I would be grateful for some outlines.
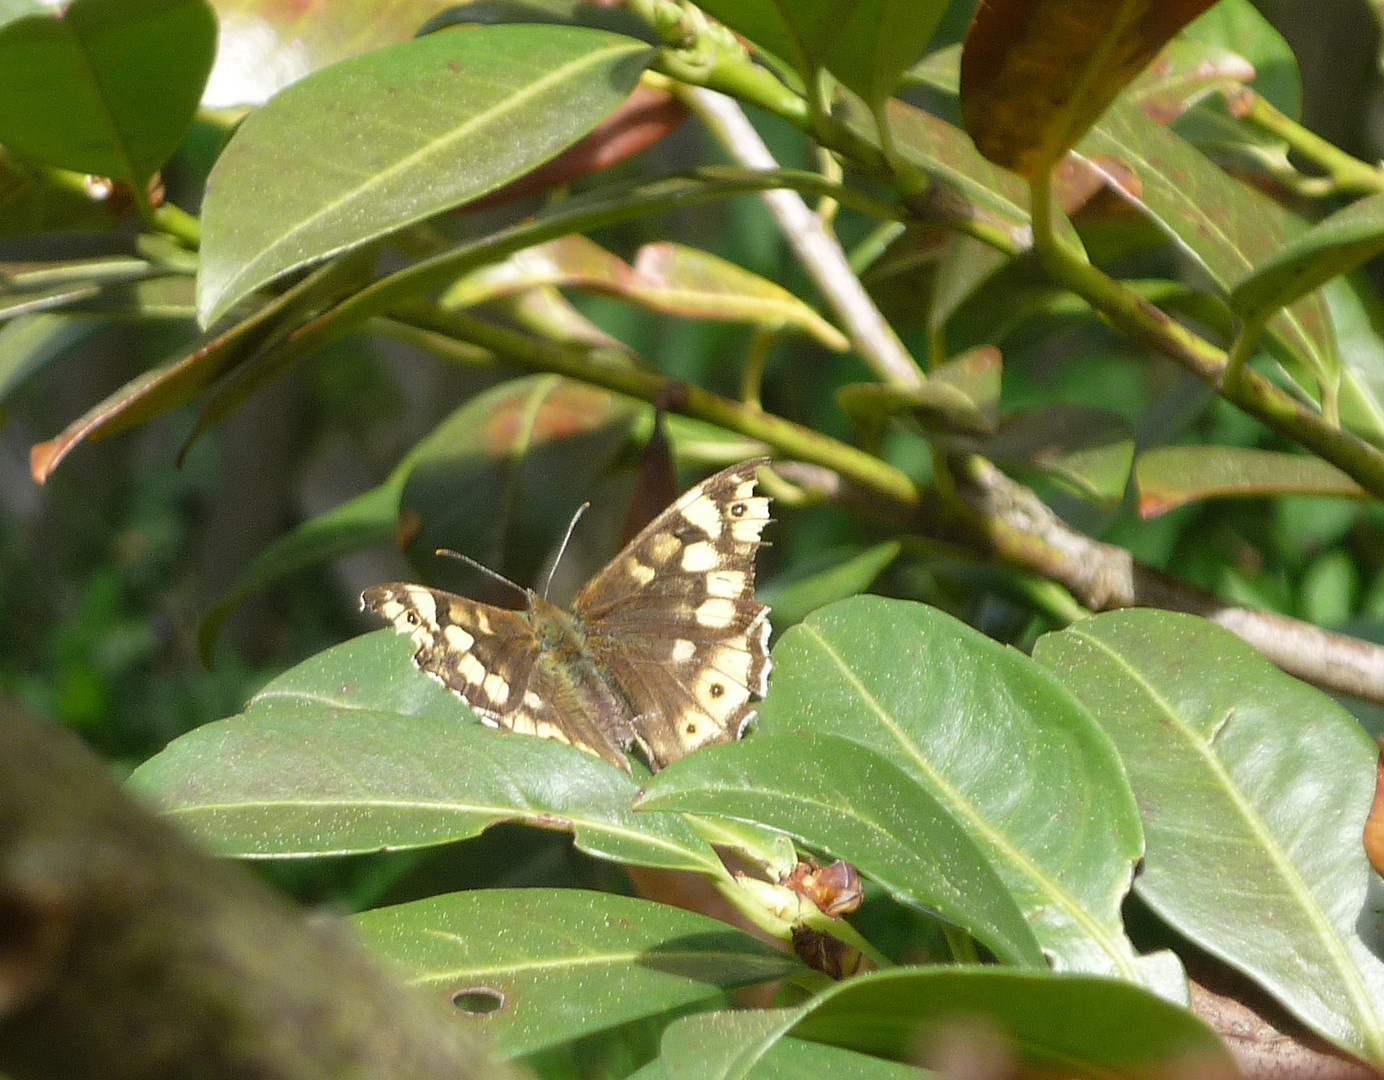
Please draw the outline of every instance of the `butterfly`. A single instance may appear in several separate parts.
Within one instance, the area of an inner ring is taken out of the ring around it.
[[[755,495],[756,471],[768,459],[755,459],[724,469],[692,488],[661,513],[579,591],[569,612],[528,589],[526,611],[504,609],[416,584],[390,583],[373,586],[362,593],[362,608],[377,613],[414,642],[416,666],[462,698],[489,726],[556,739],[593,754],[630,773],[625,751],[634,747],[655,771],[700,746],[737,739],[756,714],[755,699],[765,696],[770,668],[768,608],[754,596],[755,558],[768,517],[769,498]]]

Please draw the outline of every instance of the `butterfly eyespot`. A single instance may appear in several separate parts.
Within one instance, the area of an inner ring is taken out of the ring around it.
[[[685,727],[685,734],[688,736],[695,736],[697,733],[697,726],[695,722],[688,722]]]
[[[710,695],[714,698],[720,698],[725,692],[725,688],[723,684],[717,683],[712,683],[709,688]]]
[[[743,517],[747,511],[747,506],[743,503],[733,503],[729,510],[731,516],[736,518]]]
[[[405,617],[408,624],[412,626],[417,626],[419,623],[419,619],[416,613],[412,612],[408,612]]]

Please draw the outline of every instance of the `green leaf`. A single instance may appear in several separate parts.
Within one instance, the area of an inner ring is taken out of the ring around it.
[[[847,553],[833,552],[818,562],[803,568],[805,572],[791,579],[784,575],[777,576],[770,585],[758,590],[759,599],[770,606],[776,631],[780,632],[799,622],[813,611],[830,603],[864,592],[899,555],[902,545],[897,541],[887,541],[856,552]]]
[[[1193,257],[1218,288],[1228,292],[1261,262],[1307,229],[1304,223],[1264,196],[1239,183],[1189,145],[1129,104],[1116,102],[1076,150],[1101,171],[1101,154],[1121,162],[1137,175],[1137,184],[1112,182],[1111,189],[1146,215]],[[1340,380],[1340,359],[1325,303],[1319,295],[1305,296],[1272,318],[1267,326],[1268,344],[1290,375],[1306,388],[1333,386]]]
[[[209,179],[204,207],[198,305],[203,325],[212,323],[240,298],[283,273],[382,236],[484,194],[531,170],[584,136],[628,96],[654,51],[624,36],[581,27],[504,25],[445,31],[344,61],[292,85],[246,119],[221,155]]]
[[[995,968],[952,967],[874,972],[835,984],[799,1008],[701,1014],[674,1022],[664,1035],[661,1056],[667,1080],[730,1080],[759,1075],[758,1065],[786,1035],[904,1062],[930,1059],[946,1041],[978,1020],[985,1024],[987,1036],[1013,1052],[1025,1073],[1099,1077],[1205,1070],[1205,1075],[1236,1075],[1231,1059],[1217,1036],[1191,1013],[1137,987],[1096,977],[1012,971]]]
[[[365,943],[401,967],[407,979],[440,998],[471,992],[481,1004],[488,992],[499,1009],[459,1020],[485,1032],[503,1055],[521,1056],[637,1020],[669,1018],[696,1006],[723,1005],[728,989],[789,977],[807,969],[796,959],[710,917],[639,899],[572,889],[489,889],[441,896],[366,912],[353,920]]]
[[[576,498],[604,473],[640,411],[633,401],[553,375],[541,375],[511,380],[482,392],[463,404],[411,449],[382,484],[297,526],[261,552],[205,614],[197,634],[203,662],[209,665],[216,640],[225,621],[247,597],[287,575],[392,539],[403,510],[420,522],[413,547],[432,568],[455,569],[432,555],[439,545],[461,550],[500,572],[532,578],[538,557],[524,561],[516,536],[534,535],[547,540],[569,522]],[[478,504],[488,508],[485,514],[473,513]],[[572,495],[554,500],[554,490]]]
[[[1353,270],[1384,250],[1384,194],[1377,194],[1357,201],[1322,220],[1309,230],[1264,256],[1234,287],[1230,295],[1230,306],[1245,320],[1255,320],[1311,292],[1331,279]]]
[[[1008,891],[964,829],[924,786],[867,748],[838,737],[799,733],[792,735],[759,735],[740,745],[710,746],[669,766],[646,785],[639,807],[730,817],[780,829],[813,848],[850,862],[903,903],[940,916],[963,928],[1005,962],[1045,968],[1042,952]]]
[[[140,191],[176,149],[193,116],[212,63],[217,31],[214,10],[203,0],[73,0],[68,4],[10,3],[0,10],[0,142],[19,154],[53,166],[125,181]]]
[[[1139,493],[1140,517],[1151,518],[1190,501],[1231,496],[1312,495],[1365,499],[1368,494],[1350,477],[1319,458],[1250,448],[1177,446],[1156,448],[1141,455],[1136,470]]]
[[[236,717],[206,725],[181,737],[133,772],[132,785],[154,798],[183,826],[221,854],[264,857],[323,855],[429,846],[470,837],[499,821],[517,821],[572,830],[580,850],[615,861],[723,875],[716,854],[678,816],[634,813],[630,808],[638,789],[633,780],[598,759],[561,743],[482,727],[458,699],[411,664],[411,641],[385,629],[320,653],[270,682]]]
[[[1361,932],[1375,921],[1365,895],[1372,877],[1359,837],[1375,787],[1376,748],[1350,715],[1319,691],[1286,675],[1234,634],[1191,616],[1143,609],[1099,615],[1039,640],[1034,654],[1090,705],[1120,749],[1143,811],[1148,849],[1135,889],[1154,911],[1197,945],[1247,974],[1314,1030],[1375,1064],[1384,1061],[1384,963]]]
[[[417,522],[417,532],[408,546],[417,563],[445,587],[474,584],[475,576],[457,561],[433,556],[439,546],[457,550],[525,585],[536,582],[538,571],[576,512],[609,468],[644,406],[611,392],[554,375],[538,375],[512,380],[487,390],[452,415],[411,452],[399,470],[405,476],[399,498],[399,513]],[[575,549],[559,568],[565,573],[580,573],[583,553]]]
[[[786,632],[775,648],[772,689],[761,710],[762,735],[832,734],[864,745],[905,771],[960,821],[1014,895],[1044,949],[1060,967],[1140,978],[1135,955],[1122,930],[1119,907],[1143,848],[1137,810],[1116,751],[1083,706],[1051,676],[1020,653],[991,640],[942,613],[919,604],[862,595],[820,610]]]
[[[788,5],[770,0],[709,0],[699,6],[762,49],[792,64],[806,81],[814,70],[825,68],[872,107],[882,103],[896,87],[903,72],[919,58],[948,4],[940,0],[798,0]]]
[[[773,282],[707,252],[679,244],[662,242],[641,246],[633,266],[581,235],[573,235],[515,253],[506,261],[489,265],[458,280],[443,296],[443,307],[469,307],[501,296],[545,286],[581,287],[630,300],[653,310],[688,318],[752,323],[771,331],[794,330],[810,335],[825,346],[843,353],[850,345],[840,331],[792,293]]]

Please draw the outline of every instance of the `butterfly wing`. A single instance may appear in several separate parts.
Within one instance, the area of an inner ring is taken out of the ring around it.
[[[373,586],[362,593],[362,606],[391,622],[396,631],[414,640],[416,666],[462,698],[488,725],[568,743],[602,758],[629,773],[629,763],[577,697],[571,680],[563,679],[545,657],[529,620],[519,613],[414,584],[392,583]]]
[[[725,469],[687,492],[645,528],[623,551],[579,592],[572,610],[583,625],[591,653],[617,684],[632,708],[635,735],[655,770],[701,745],[737,738],[756,713],[752,698],[764,696],[770,666],[768,608],[754,597],[755,558],[768,517],[769,498],[754,495],[758,459]]]

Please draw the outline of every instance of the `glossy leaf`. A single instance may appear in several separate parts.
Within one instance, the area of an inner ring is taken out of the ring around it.
[[[1014,895],[1045,952],[1062,968],[1140,977],[1134,952],[1122,931],[1119,906],[1142,848],[1136,808],[1114,748],[1076,699],[1026,657],[921,604],[864,596],[828,606],[786,632],[774,649],[775,669],[771,691],[761,710],[762,735],[838,735],[861,744],[900,767],[963,825]]]
[[[1151,219],[1193,257],[1218,288],[1228,292],[1263,260],[1305,231],[1306,225],[1266,197],[1237,182],[1193,148],[1130,105],[1117,102],[1077,149],[1102,172],[1105,160],[1118,160],[1131,170],[1137,181],[1118,183],[1111,189]],[[1320,296],[1305,296],[1270,320],[1267,331],[1270,347],[1292,376],[1306,387],[1334,383],[1340,378],[1340,361],[1327,310]]]
[[[780,286],[712,254],[679,244],[659,242],[642,246],[632,266],[585,237],[575,235],[516,253],[504,262],[485,267],[458,281],[443,297],[444,307],[467,307],[504,295],[541,286],[576,286],[628,299],[653,310],[689,318],[752,323],[769,330],[794,329],[810,335],[835,352],[850,348],[844,335],[804,302]]]
[[[1384,1062],[1384,967],[1368,927],[1376,921],[1365,897],[1372,876],[1359,837],[1374,790],[1376,748],[1351,715],[1319,691],[1288,676],[1230,632],[1191,616],[1147,610],[1129,610],[1093,617],[1040,640],[1034,654],[1087,702],[1121,750],[1144,817],[1148,848],[1135,891],[1179,933],[1254,979],[1293,1014],[1330,1040],[1374,1063]]]
[[[459,1021],[484,1032],[504,1056],[525,1055],[630,1022],[676,1016],[692,1007],[724,1004],[725,990],[804,973],[802,962],[708,916],[634,898],[572,889],[488,889],[440,896],[360,914],[353,921],[366,944],[395,963],[409,981],[436,996],[452,999],[459,994],[489,992],[503,996],[497,1010],[470,1017],[459,1008]]]
[[[0,402],[5,401],[28,377],[54,359],[66,353],[106,327],[101,321],[58,314],[41,313],[14,318],[0,328]]]
[[[532,169],[582,137],[626,99],[653,53],[645,44],[617,35],[579,27],[511,25],[446,31],[341,62],[292,85],[246,119],[223,152],[209,178],[204,213],[198,309],[204,325],[213,322],[236,300],[285,272],[361,244],[478,197]]]
[[[798,1008],[702,1014],[677,1021],[664,1034],[661,1052],[664,1075],[671,1080],[731,1080],[758,1075],[759,1062],[787,1035],[907,1063],[930,1059],[953,1036],[980,1020],[988,1038],[1014,1053],[1024,1074],[1103,1077],[1151,1074],[1237,1076],[1227,1051],[1213,1032],[1189,1012],[1139,988],[1106,979],[983,968],[951,967],[874,972],[835,984]]]
[[[1367,493],[1346,474],[1318,458],[1250,448],[1180,446],[1156,448],[1140,455],[1136,470],[1141,518],[1150,519],[1188,502],[1209,498],[1296,495],[1367,498]]]
[[[1031,967],[1045,967],[1041,951],[1012,897],[967,833],[926,788],[874,752],[840,737],[803,734],[755,737],[744,744],[709,747],[668,767],[647,784],[638,806],[734,818],[782,830],[812,848],[849,862],[903,903],[940,916],[967,931],[1004,961]]]
[[[417,523],[408,548],[430,579],[459,588],[477,582],[474,573],[456,561],[433,556],[439,546],[457,550],[524,585],[536,585],[540,566],[625,442],[641,407],[627,398],[552,375],[519,378],[492,388],[453,414],[410,453],[399,501],[400,516]],[[563,595],[572,575],[584,580],[616,552],[583,552],[589,533],[580,529],[560,571],[555,596]],[[618,506],[605,503],[594,507],[593,520]],[[506,590],[505,603],[515,599]]]
[[[84,441],[95,441],[137,425],[190,400],[221,377],[251,361],[263,346],[308,311],[359,285],[361,269],[353,259],[342,259],[320,268],[289,289],[203,343],[165,363],[141,372],[86,412],[52,439],[35,445],[31,451],[31,472],[36,482],[43,483],[70,452]]]
[[[502,820],[572,830],[578,847],[592,855],[623,862],[717,874],[724,872],[715,854],[678,816],[635,813],[629,808],[638,790],[633,780],[591,755],[553,741],[484,728],[457,698],[413,666],[411,641],[384,629],[325,651],[273,680],[235,717],[203,726],[179,738],[135,771],[131,783],[183,826],[220,854],[258,857],[328,855],[429,846],[467,838]]]
[[[897,541],[887,541],[853,553],[830,552],[819,561],[803,567],[801,573],[791,578],[782,574],[757,591],[759,599],[770,606],[775,630],[780,633],[799,622],[813,611],[832,603],[866,591],[875,580],[899,555],[903,545]]]
[[[1050,168],[1083,136],[1094,121],[1180,28],[1211,6],[1213,0],[1165,0],[1154,5],[1131,0],[1084,0],[987,0],[978,9],[964,42],[960,85],[961,107],[968,131],[985,157],[1029,179]]]
[[[1323,220],[1307,231],[1263,258],[1231,289],[1230,306],[1245,320],[1254,320],[1291,303],[1333,278],[1348,272],[1384,251],[1384,194],[1378,194],[1357,201]]]
[[[11,3],[0,11],[0,142],[17,153],[52,166],[117,179],[141,189],[177,148],[192,118],[212,62],[216,33],[215,16],[206,0],[71,0],[69,4]]]

